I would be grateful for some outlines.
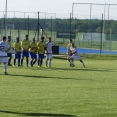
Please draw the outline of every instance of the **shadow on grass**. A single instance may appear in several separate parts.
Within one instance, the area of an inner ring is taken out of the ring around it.
[[[68,78],[59,77],[55,76],[57,77],[47,76],[41,76],[31,75],[25,74],[27,75],[19,74],[21,75],[17,74],[9,74],[6,76],[15,76],[16,79],[16,77],[20,77],[33,78],[37,78],[50,79],[54,79],[67,80],[84,80],[95,81],[92,79],[82,79],[74,78],[70,78],[66,77]]]
[[[61,68],[57,67],[52,67],[48,68],[42,68],[38,70],[46,70],[44,71],[49,70],[55,70],[68,71],[66,72],[71,71],[86,71],[84,72],[90,71],[94,71],[107,72],[117,72],[114,70],[117,70],[117,69],[105,69],[91,68],[87,68],[89,67],[83,68],[71,67],[65,68],[59,67]],[[37,70],[37,68],[32,68],[32,70]]]
[[[16,112],[8,111],[0,110],[1,113],[14,114],[16,114],[22,116],[35,116],[42,117],[40,116],[51,117],[78,117],[74,115],[63,114],[59,114],[45,113],[24,113]]]
[[[116,72],[117,70],[117,69],[101,68],[103,69],[95,68],[91,67],[93,68],[88,67],[84,68],[82,65],[82,68],[74,67],[68,67],[70,66],[66,67],[61,67],[63,66],[59,67],[48,67],[50,68],[41,67],[39,68],[35,67],[29,68],[31,67],[18,67],[25,70],[26,69],[35,70],[39,70],[40,71],[42,70],[47,71],[52,70],[56,70],[60,71],[58,70],[63,71],[68,71],[66,72],[73,71],[82,71],[85,72],[83,71],[87,72],[92,71],[99,72],[97,71],[102,72]],[[14,67],[10,67],[13,68],[14,70]]]

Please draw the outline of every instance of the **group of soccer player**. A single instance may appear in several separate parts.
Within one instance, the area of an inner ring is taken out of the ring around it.
[[[0,43],[0,63],[3,63],[4,69],[4,73],[7,74],[7,63],[8,61],[8,66],[12,66],[11,63],[12,55],[14,52],[14,57],[13,66],[16,66],[16,60],[18,60],[18,66],[23,66],[23,61],[25,56],[26,58],[26,65],[28,68],[29,60],[29,56],[30,58],[30,67],[34,67],[33,66],[37,61],[38,67],[42,67],[44,56],[45,54],[46,56],[45,67],[51,67],[52,55],[52,46],[51,37],[49,37],[47,42],[44,41],[44,37],[42,36],[40,40],[36,44],[35,38],[32,39],[32,42],[29,41],[28,36],[29,35],[25,35],[25,39],[23,39],[20,43],[19,37],[16,38],[16,42],[12,44],[14,45],[12,46],[11,40],[11,36],[8,36],[8,39],[6,39],[5,35]],[[67,47],[67,58],[70,64],[70,67],[74,67],[74,59],[76,59],[80,61],[85,68],[85,65],[79,53],[77,48],[72,41],[72,39],[70,39],[68,44]]]
[[[36,43],[35,38],[32,39],[32,42],[29,41],[28,36],[29,35],[25,35],[25,39],[20,42],[19,39],[19,37],[16,38],[16,42],[15,42],[12,47],[11,41],[11,37],[9,35],[7,40],[5,36],[4,36],[1,42],[0,43],[0,63],[3,63],[4,69],[4,73],[7,74],[7,60],[8,62],[8,66],[12,66],[11,64],[12,54],[13,54],[11,50],[15,49],[14,50],[14,57],[13,66],[16,66],[16,61],[18,58],[18,66],[23,66],[23,61],[25,56],[26,58],[26,65],[28,68],[29,60],[29,56],[30,58],[30,67],[34,67],[33,66],[37,61],[38,67],[41,67],[43,63],[44,54],[46,54],[46,58],[45,67],[51,67],[52,55],[52,48],[51,37],[49,37],[47,42],[44,41],[44,37],[42,36],[39,42]]]

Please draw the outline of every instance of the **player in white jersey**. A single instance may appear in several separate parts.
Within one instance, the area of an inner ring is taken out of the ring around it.
[[[72,57],[71,55],[69,59],[70,61],[70,66],[73,67],[74,67],[74,64],[73,59],[76,59],[80,61],[85,68],[85,65],[81,57],[80,58],[80,54],[78,52],[77,47],[73,44],[75,43],[72,43],[70,49],[70,53],[71,51]]]
[[[6,42],[6,38],[5,35],[0,43],[0,64],[3,63],[4,69],[4,73],[7,74],[7,61],[8,63],[7,57],[7,53],[10,49],[10,45]]]
[[[46,63],[45,67],[51,67],[52,55],[52,48],[51,37],[49,37],[48,40],[48,42],[46,42],[46,51],[45,49],[46,56],[46,60],[45,65]]]

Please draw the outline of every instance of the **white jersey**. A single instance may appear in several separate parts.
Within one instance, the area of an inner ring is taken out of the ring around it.
[[[79,55],[78,52],[77,47],[75,45],[74,47],[70,47],[70,50],[72,53],[77,52],[73,55]]]
[[[0,57],[7,57],[7,53],[6,50],[11,47],[9,45],[7,42],[3,41],[1,41],[0,44]]]
[[[52,54],[52,43],[50,42],[46,42],[47,53],[50,54]]]

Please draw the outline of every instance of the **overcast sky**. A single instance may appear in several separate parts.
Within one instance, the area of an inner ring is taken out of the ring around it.
[[[72,7],[73,3],[90,3],[109,4],[117,4],[117,0],[7,0],[7,7],[7,11],[18,11],[16,12],[9,12],[7,13],[7,17],[27,17],[29,15],[31,17],[38,17],[34,15],[36,14],[30,13],[29,14],[26,12],[44,12],[42,17],[54,17],[54,16],[56,12],[56,17],[60,18],[59,17],[63,18],[64,17],[68,17],[70,16],[70,12],[72,12]],[[74,6],[74,17],[81,18],[89,18],[90,16],[90,8],[92,9],[91,12],[92,16],[90,17],[95,18],[101,18],[101,14],[104,13],[104,5],[92,5],[92,7],[91,8],[90,4],[88,5],[80,4],[82,5],[79,4],[75,5]],[[117,5],[109,5],[111,6],[106,5],[105,10],[105,17],[108,18],[108,15],[110,19],[116,19],[116,17],[114,13],[117,12]],[[0,18],[1,16],[2,18],[4,13],[1,11],[5,11],[6,1],[6,0],[0,0]],[[49,13],[45,15],[44,13]],[[25,11],[26,13],[26,14],[24,13]],[[108,11],[109,8],[109,13]]]

